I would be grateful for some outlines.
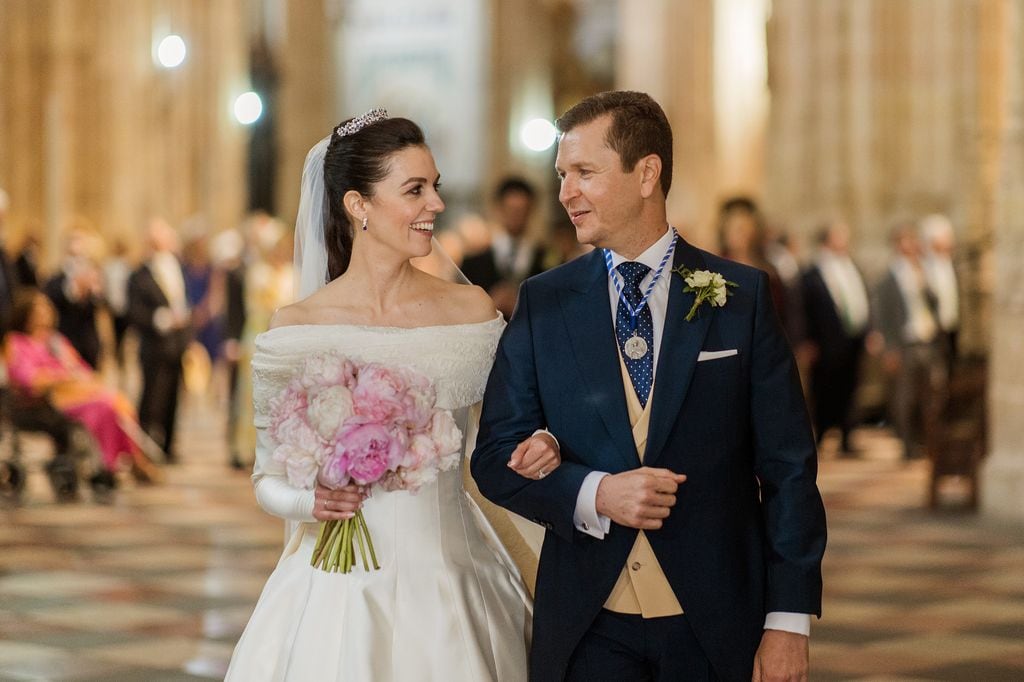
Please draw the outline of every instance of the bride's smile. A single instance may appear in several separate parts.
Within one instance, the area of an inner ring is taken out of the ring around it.
[[[431,249],[431,242],[436,216],[445,210],[445,205],[439,194],[440,176],[429,148],[422,145],[414,145],[403,149],[390,155],[388,175],[374,187],[374,194],[364,202],[367,225],[365,231],[357,230],[356,241],[364,235],[397,251],[405,258],[427,255]]]

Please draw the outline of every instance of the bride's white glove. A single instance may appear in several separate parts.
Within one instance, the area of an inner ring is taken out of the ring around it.
[[[537,479],[543,478],[559,467],[561,463],[560,451],[557,441],[551,434],[544,431],[539,431],[518,445],[511,455],[508,465],[513,471],[526,478]]]

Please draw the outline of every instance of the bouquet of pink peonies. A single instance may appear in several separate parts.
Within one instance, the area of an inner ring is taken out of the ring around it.
[[[311,355],[285,388],[271,403],[270,435],[276,443],[273,458],[284,465],[290,484],[311,490],[317,481],[333,490],[352,483],[389,490],[414,491],[437,478],[439,472],[457,467],[461,454],[462,435],[449,411],[435,407],[435,391],[429,379],[407,368],[354,362],[334,352]],[[357,545],[365,570],[379,569],[370,534],[361,509],[349,520],[323,522],[310,564],[326,571],[350,572],[355,563],[355,550]]]

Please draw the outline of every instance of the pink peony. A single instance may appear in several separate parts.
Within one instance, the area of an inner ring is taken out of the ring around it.
[[[437,444],[429,434],[423,433],[413,435],[409,442],[409,444],[400,466],[410,469],[417,468],[424,465],[431,466],[433,461],[439,458],[440,454],[437,448]]]
[[[355,404],[355,412],[371,421],[384,423],[403,418],[407,388],[402,372],[372,363],[365,365],[358,374],[356,388],[352,391]]]
[[[319,459],[323,455],[319,454],[325,443],[306,421],[296,414],[281,422],[272,426],[271,435],[277,443],[289,445]]]
[[[348,484],[350,480],[349,471],[350,458],[343,444],[339,441],[326,455],[321,465],[317,479],[322,485],[332,489],[338,489]]]
[[[270,401],[271,424],[275,425],[280,424],[292,416],[304,414],[307,407],[307,396],[305,391],[297,381],[293,381],[279,394]]]
[[[403,399],[402,418],[402,424],[411,431],[420,431],[428,428],[434,409],[436,398],[435,391],[427,378],[414,372],[407,372],[408,389]]]
[[[339,436],[339,440],[349,459],[349,467],[348,472],[352,480],[360,484],[374,483],[387,471],[397,469],[407,444],[407,437],[402,431],[372,423],[355,423],[345,427]]]

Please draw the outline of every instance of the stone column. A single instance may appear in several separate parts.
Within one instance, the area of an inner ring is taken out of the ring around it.
[[[995,268],[989,378],[990,433],[988,457],[982,468],[981,507],[985,515],[1024,523],[1024,419],[1024,365],[1021,361],[1022,340],[1024,336],[1024,64],[1020,52],[1021,41],[1024,37],[1024,3],[1016,0],[1004,4],[1004,31],[999,42],[1006,51],[1007,83],[1006,123],[1001,138],[1002,157],[995,214],[996,221],[994,254]]]
[[[328,134],[346,112],[335,112],[336,85],[330,36],[340,18],[339,5],[328,5],[322,0],[279,0],[284,6],[284,25],[271,46],[280,67],[279,111],[277,120],[279,149],[278,160],[277,204],[279,216],[289,224],[294,221],[298,207],[301,174],[306,153],[315,143]]]
[[[674,144],[674,166],[673,183],[668,202],[669,219],[691,241],[702,247],[712,247],[716,243],[713,221],[719,198],[719,168],[716,155],[714,80],[714,0],[694,0],[690,2],[677,2],[673,0],[620,0],[620,27],[616,74],[618,88],[646,91],[662,105],[673,128]]]

